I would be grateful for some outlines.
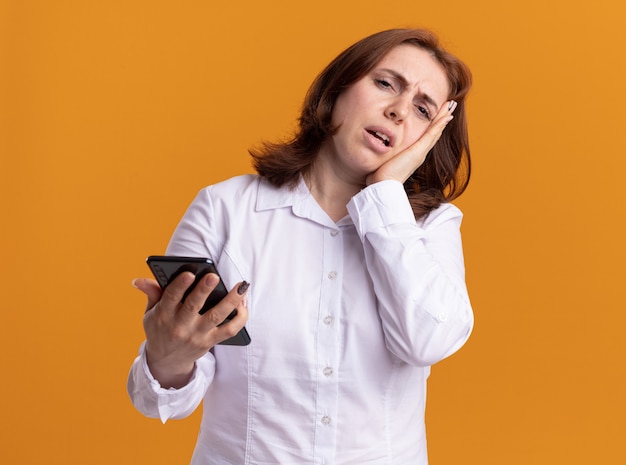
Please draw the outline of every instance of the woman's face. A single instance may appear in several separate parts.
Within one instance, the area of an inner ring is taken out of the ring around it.
[[[332,123],[339,130],[326,141],[323,150],[331,159],[334,167],[355,180],[363,179],[392,157],[401,152],[419,139],[426,130],[441,106],[447,101],[450,90],[445,70],[426,50],[413,45],[403,44],[394,48],[368,73],[340,95],[336,101],[332,116]]]

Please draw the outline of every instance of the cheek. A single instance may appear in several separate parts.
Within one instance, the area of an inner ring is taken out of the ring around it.
[[[331,115],[331,124],[334,128],[341,126],[345,118],[344,117],[342,110],[343,109],[339,106],[335,105]]]
[[[331,121],[334,126],[343,125],[349,115],[350,105],[349,96],[345,93],[338,96],[337,100],[335,102],[331,116]]]

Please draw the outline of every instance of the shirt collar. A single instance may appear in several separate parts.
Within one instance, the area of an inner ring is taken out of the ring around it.
[[[309,219],[328,227],[335,228],[339,225],[334,223],[322,209],[312,196],[303,178],[301,177],[295,189],[290,189],[286,187],[276,187],[272,185],[266,180],[261,178],[259,184],[256,208],[257,211],[263,211],[291,207],[294,214],[299,217]],[[339,224],[345,223],[345,217]]]
[[[297,187],[292,190],[285,187],[278,187],[271,185],[265,178],[260,178],[256,206],[256,210],[260,211],[278,209],[292,206],[297,203],[299,197],[303,197],[309,193],[308,188],[301,177]]]

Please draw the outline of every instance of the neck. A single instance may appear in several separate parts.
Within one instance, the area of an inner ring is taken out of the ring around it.
[[[328,161],[328,157],[319,154],[306,179],[307,184],[312,196],[332,220],[337,222],[347,215],[347,204],[353,196],[357,193],[364,187],[364,183],[352,181],[345,179],[341,176],[342,173],[334,169]]]

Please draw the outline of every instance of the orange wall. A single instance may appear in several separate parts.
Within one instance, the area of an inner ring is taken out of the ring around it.
[[[149,275],[144,257],[163,250],[175,224],[200,187],[251,169],[245,149],[263,139],[288,135],[305,91],[317,72],[340,50],[365,35],[387,27],[428,25],[473,68],[476,83],[469,105],[475,173],[469,190],[458,203],[467,216],[463,227],[469,284],[476,315],[476,330],[464,350],[432,369],[427,419],[432,464],[623,464],[626,409],[624,262],[624,103],[624,9],[621,2],[447,0],[443,2],[344,0],[317,0],[308,6],[292,0],[254,1],[38,1],[0,1],[0,198],[1,204],[0,393],[0,462],[14,464],[181,464],[189,460],[200,416],[165,425],[139,416],[124,393],[127,370],[142,339],[143,297],[129,285],[133,277]]]

